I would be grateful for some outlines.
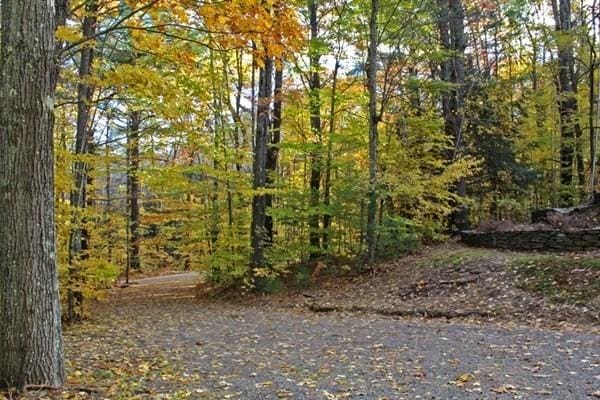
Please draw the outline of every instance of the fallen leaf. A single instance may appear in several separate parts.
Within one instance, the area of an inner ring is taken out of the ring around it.
[[[514,392],[516,388],[515,387],[514,385],[506,384],[505,384],[495,388],[491,389],[491,391],[492,391],[499,394],[508,393]]]

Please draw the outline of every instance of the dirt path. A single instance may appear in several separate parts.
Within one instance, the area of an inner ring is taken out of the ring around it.
[[[361,314],[316,313],[261,307],[243,307],[203,302],[193,298],[194,274],[140,280],[138,284],[114,292],[110,303],[97,306],[96,322],[69,330],[65,336],[71,385],[98,388],[98,393],[77,396],[117,399],[143,398],[204,399],[457,399],[563,399],[582,400],[600,398],[600,336],[565,332],[466,325],[461,323],[421,322]]]
[[[132,283],[141,286],[155,285],[158,284],[173,286],[183,286],[194,285],[199,278],[199,273],[195,272],[187,272],[183,273],[144,278],[133,280]]]

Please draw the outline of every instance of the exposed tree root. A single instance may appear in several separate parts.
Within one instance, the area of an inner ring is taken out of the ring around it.
[[[95,388],[91,387],[75,386],[65,386],[41,385],[28,385],[23,389],[28,392],[43,391],[71,391],[84,392],[89,394],[98,393],[100,392],[100,389]]]
[[[383,315],[390,316],[417,317],[422,317],[434,319],[443,318],[450,319],[470,317],[490,317],[494,315],[493,312],[477,310],[453,310],[431,309],[400,309],[396,308],[392,309],[378,308],[366,306],[360,306],[356,305],[350,306],[339,306],[327,304],[318,304],[314,303],[308,305],[308,309],[314,312],[320,313],[333,312],[360,312]]]

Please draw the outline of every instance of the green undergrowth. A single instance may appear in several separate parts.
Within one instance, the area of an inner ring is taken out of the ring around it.
[[[361,258],[355,257],[335,256],[329,256],[315,260],[292,264],[287,267],[285,273],[280,275],[263,277],[255,279],[255,288],[260,292],[272,294],[280,292],[287,289],[305,289],[315,284],[324,279],[336,278],[340,278],[351,275],[359,274],[362,265]]]

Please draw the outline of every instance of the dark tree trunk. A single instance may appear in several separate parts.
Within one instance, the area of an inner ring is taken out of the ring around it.
[[[595,17],[592,17],[592,24],[593,28],[590,37],[589,63],[590,63],[588,74],[588,116],[589,134],[590,168],[591,173],[590,180],[590,195],[593,201],[595,185],[596,164],[595,121],[595,72],[597,68],[597,62],[595,48],[596,40]],[[595,15],[595,1],[592,7],[592,15]]]
[[[242,143],[245,141],[245,134],[244,125],[241,116],[242,105],[241,107],[244,81],[244,72],[242,56],[240,50],[236,50],[236,71],[237,75],[235,99],[235,108],[233,111],[233,117],[236,124],[236,129],[234,133],[234,144],[236,152],[239,151]],[[238,159],[238,154],[236,153],[236,171],[241,172],[241,164]]]
[[[251,129],[250,140],[253,152],[254,151],[257,123],[256,106],[257,108],[256,99],[256,79],[257,61],[255,52],[256,48],[254,41],[252,44],[253,54],[252,53],[251,77]]]
[[[447,157],[449,161],[453,161],[461,157],[464,149],[463,128],[463,111],[465,99],[465,91],[464,87],[465,77],[465,67],[464,54],[466,47],[464,27],[464,12],[462,0],[439,0],[440,17],[438,23],[442,46],[453,54],[441,63],[441,77],[443,81],[453,84],[455,86],[442,95],[442,109],[445,125],[445,133],[452,139],[453,147]],[[461,205],[451,214],[450,223],[453,229],[464,230],[469,229],[469,211],[467,207]],[[461,179],[456,183],[455,192],[461,197],[466,197],[467,187],[465,179]]]
[[[280,64],[275,67],[274,98],[272,124],[272,131],[270,140],[270,144],[267,149],[266,176],[267,187],[271,188],[275,188],[275,180],[277,169],[279,150],[279,145],[281,138],[282,97],[283,73],[283,65]],[[272,215],[266,215],[265,223],[266,229],[267,240],[270,245],[274,242],[274,223]],[[266,194],[266,206],[269,210],[273,205],[273,194]]]
[[[69,0],[55,0],[55,13],[54,17],[55,21],[55,26],[57,27],[65,25],[67,20],[69,8]],[[58,58],[62,49],[64,45],[64,41],[55,40],[55,53]],[[55,75],[54,79],[56,83],[59,73],[60,63],[57,59],[55,66]]]
[[[378,139],[378,128],[379,116],[377,112],[377,80],[376,82],[377,68],[378,28],[377,20],[379,5],[379,0],[371,0],[371,6],[369,26],[369,41],[367,67],[367,73],[369,100],[368,112],[369,118],[369,144],[368,148],[369,160],[369,189],[367,215],[367,241],[368,259],[372,264],[376,260],[377,237],[377,168],[378,157],[377,155]]]
[[[272,90],[273,61],[271,57],[266,57],[264,61],[264,65],[259,72],[259,86],[257,106],[257,124],[255,136],[253,170],[253,188],[258,191],[264,190],[266,186],[266,176],[267,152],[269,139],[270,117],[270,106]],[[255,267],[265,267],[266,221],[266,196],[262,193],[257,193],[253,195],[252,208],[251,237],[252,250],[251,265]]]
[[[110,132],[108,128],[106,130],[105,161],[106,160],[105,172],[106,178],[105,195],[106,199],[105,206],[105,224],[109,227],[108,234],[106,238],[108,251],[108,262],[111,263],[113,262],[113,230],[111,226],[112,201],[111,182],[112,181],[111,177],[112,171],[111,173],[110,148],[109,144],[110,138]]]
[[[440,42],[443,49],[448,52],[452,51],[452,45],[450,37],[448,1],[446,0],[438,0],[439,14],[438,26],[440,37]],[[442,112],[444,120],[444,129],[447,136],[452,137],[454,132],[453,125],[453,120],[450,105],[452,94],[452,90],[446,90],[441,94]],[[452,68],[452,59],[447,53],[440,65],[440,77],[443,82],[452,83],[452,78],[451,74]],[[448,159],[452,158],[453,154],[448,154]]]
[[[79,158],[89,152],[93,135],[90,128],[90,110],[93,93],[93,88],[89,82],[94,56],[94,47],[85,45],[81,50],[79,74],[76,133],[74,154],[78,158],[74,164],[73,172],[74,186],[70,196],[71,207],[73,208],[73,228],[70,234],[69,243],[69,281],[67,289],[67,306],[66,319],[70,322],[81,320],[83,316],[83,293],[81,289],[83,278],[77,263],[86,256],[85,252],[89,247],[89,236],[87,230],[83,227],[84,221],[82,211],[87,205],[86,185],[88,181],[88,165]],[[82,28],[83,38],[90,38],[95,34],[97,5],[95,0],[90,0],[85,5],[86,15],[84,19]]]
[[[214,144],[213,155],[213,170],[218,171],[221,167],[221,163],[219,159],[221,150],[225,150],[224,141],[224,126],[222,114],[222,100],[220,92],[217,86],[217,80],[212,80],[213,112],[213,140]],[[209,231],[209,253],[212,254],[216,251],[220,230],[220,225],[219,182],[215,179],[212,183],[212,191],[209,196],[211,207],[211,219]],[[210,50],[210,71],[212,76],[216,76],[214,51]]]
[[[320,235],[320,212],[318,211],[320,200],[320,192],[322,161],[321,149],[322,141],[321,103],[320,96],[321,86],[320,69],[320,58],[318,25],[317,12],[317,0],[309,0],[308,4],[310,27],[310,36],[311,44],[309,50],[310,65],[309,88],[309,100],[310,122],[311,133],[314,141],[314,147],[311,152],[310,157],[310,161],[311,169],[309,186],[310,184],[309,218],[308,222],[309,230],[310,259],[314,259],[320,256],[321,250]]]
[[[557,80],[557,92],[560,123],[561,144],[560,149],[560,181],[561,185],[560,194],[560,205],[564,207],[572,206],[574,202],[572,186],[573,182],[573,170],[576,154],[575,140],[578,135],[577,110],[578,106],[573,84],[574,64],[573,50],[572,45],[563,43],[557,48],[559,70]],[[557,32],[566,35],[572,34],[571,23],[571,5],[569,0],[560,0],[558,5],[556,0],[552,0],[552,6]]]
[[[139,200],[140,192],[139,171],[140,155],[139,144],[140,136],[141,115],[139,111],[132,111],[130,114],[129,130],[127,140],[128,159],[129,163],[127,171],[127,176],[129,221],[128,268],[135,270],[141,269],[140,254],[140,234],[139,230],[140,224],[140,213]]]
[[[337,94],[337,81],[340,64],[339,60],[336,57],[332,80],[332,88],[330,104],[329,119],[329,127],[327,149],[327,154],[325,170],[324,193],[324,205],[327,210],[324,214],[323,219],[323,249],[328,251],[330,244],[331,236],[332,214],[329,208],[331,204],[331,175],[333,151],[333,147],[332,138],[335,131],[336,96]]]
[[[464,90],[465,74],[465,66],[464,53],[466,48],[466,44],[464,28],[464,13],[462,0],[449,0],[449,7],[450,29],[452,44],[452,50],[456,53],[452,59],[452,80],[457,86],[453,91],[451,99],[451,117],[454,119],[452,124],[454,143],[454,158],[460,157],[463,148],[462,128],[463,122],[462,117],[464,105],[465,89]],[[464,195],[467,193],[458,193]]]
[[[54,37],[55,13],[53,0],[2,0],[0,60],[0,313],[0,387],[24,387],[31,384],[46,385],[61,385],[64,380],[64,371],[61,332],[61,320],[56,263],[56,244],[53,183],[53,105],[56,81],[55,41]]]

